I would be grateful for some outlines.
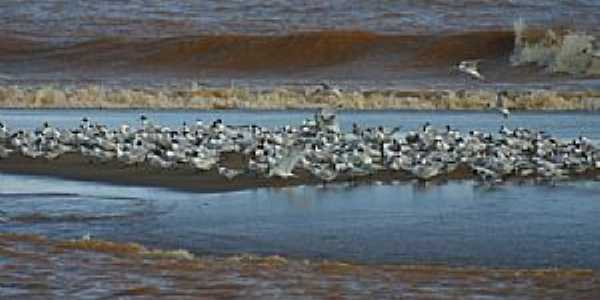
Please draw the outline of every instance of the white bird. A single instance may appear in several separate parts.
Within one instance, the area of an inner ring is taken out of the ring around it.
[[[0,159],[5,159],[9,157],[9,155],[13,153],[14,151],[14,150],[6,148],[1,145],[0,146]]]
[[[21,154],[27,157],[35,159],[36,158],[41,157],[45,154],[43,152],[39,151],[36,150],[31,147],[22,145],[20,148]]]
[[[473,172],[479,176],[481,180],[486,181],[495,180],[499,178],[499,175],[495,172],[489,169],[483,167],[477,166],[472,166]]]
[[[89,163],[119,161],[127,165],[143,163],[159,169],[177,169],[184,166],[198,170],[216,169],[222,176],[231,179],[250,170],[257,176],[288,178],[294,176],[295,167],[312,173],[313,178],[325,182],[333,181],[340,174],[356,177],[375,173],[380,170],[407,171],[415,178],[426,180],[452,172],[460,163],[468,166],[483,179],[494,183],[504,176],[535,177],[553,180],[600,168],[600,148],[585,136],[569,141],[553,138],[544,132],[521,128],[509,129],[502,126],[499,136],[474,130],[464,135],[448,126],[444,132],[427,123],[422,129],[395,136],[393,131],[382,127],[366,128],[353,127],[352,133],[334,130],[328,126],[336,120],[334,112],[324,110],[302,125],[271,129],[258,126],[229,126],[218,120],[211,126],[200,124],[173,129],[143,120],[143,128],[132,130],[126,125],[112,129],[96,123],[92,125],[87,119],[82,120],[81,128],[66,130],[54,128],[47,124],[40,130],[18,130],[12,133],[0,124],[4,139],[0,138],[0,158],[9,158],[13,151],[28,157],[53,159],[71,151],[90,158]],[[223,153],[239,153],[248,163],[231,170],[220,164]],[[498,92],[495,106],[492,102],[489,107],[508,117],[510,113],[503,102],[506,92]]]
[[[459,63],[457,67],[459,71],[460,71],[472,77],[473,78],[483,81],[485,81],[485,77],[480,73],[479,68],[480,60],[464,60]]]
[[[339,131],[339,127],[336,121],[336,117],[335,110],[334,110],[330,108],[321,108],[317,113],[315,116],[316,126],[320,129],[325,130],[329,130],[334,132],[338,132]]]
[[[336,171],[332,169],[328,168],[324,166],[318,166],[315,168],[311,169],[312,174],[324,182],[330,182],[334,180],[337,176],[338,175]]]
[[[507,108],[503,107],[497,107],[496,110],[506,119],[508,119],[510,115],[510,111]]]
[[[305,155],[300,151],[291,151],[278,160],[277,160],[273,166],[270,166],[268,177],[272,177],[274,176],[284,178],[284,179],[295,176],[293,173],[293,170],[296,165]]]
[[[159,156],[155,154],[151,153],[146,156],[146,160],[147,160],[150,166],[161,169],[169,169],[174,167],[175,166],[175,162],[167,161],[164,160]]]
[[[214,158],[193,157],[189,159],[189,164],[194,168],[201,171],[207,171],[213,168],[216,164],[218,160],[215,158]]]
[[[439,175],[440,171],[441,170],[439,166],[435,165],[426,165],[420,164],[413,167],[410,171],[411,173],[419,179],[424,180],[428,180],[438,175]]]
[[[242,171],[240,170],[231,169],[223,167],[219,167],[218,169],[218,173],[223,176],[230,180],[234,179],[234,178],[242,173]]]
[[[8,129],[6,127],[1,121],[0,123],[0,140],[4,140],[8,139],[9,135]]]
[[[326,83],[320,83],[318,88],[317,88],[313,94],[314,95],[322,94],[323,95],[332,95],[336,97],[342,97],[342,89],[332,86]]]

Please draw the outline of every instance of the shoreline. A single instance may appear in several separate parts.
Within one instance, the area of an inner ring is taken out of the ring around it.
[[[228,179],[218,173],[216,169],[200,172],[185,166],[172,169],[160,169],[149,166],[130,166],[117,161],[101,162],[76,154],[66,154],[53,160],[28,158],[21,155],[14,155],[6,159],[0,160],[0,173],[13,175],[34,176],[41,176],[86,182],[93,182],[120,186],[153,187],[169,189],[177,191],[197,193],[209,193],[230,192],[263,188],[281,188],[308,185],[312,186],[343,183],[356,184],[362,184],[404,182],[419,181],[415,176],[405,171],[382,170],[372,174],[360,176],[340,175],[333,180],[327,182],[317,178],[304,169],[295,168],[293,178],[264,177],[249,173],[241,174],[232,179]],[[446,174],[441,174],[422,182],[430,182],[437,183],[456,180],[477,180],[477,176],[469,166],[461,165],[451,172]],[[600,170],[592,170],[582,174],[574,175],[564,181],[570,181],[582,179],[596,179],[600,174]],[[508,182],[534,180],[536,176],[520,177],[513,175],[503,179]],[[222,164],[232,167],[239,167],[241,162],[235,158],[230,158]]]
[[[53,160],[27,158],[21,155],[14,155],[7,159],[0,160],[0,173],[31,176],[45,176],[79,181],[104,183],[125,186],[154,187],[165,188],[187,192],[206,193],[228,192],[261,188],[279,188],[306,185],[333,184],[347,182],[358,183],[404,181],[409,181],[416,178],[405,171],[381,171],[371,175],[356,177],[339,175],[335,180],[326,183],[311,175],[308,171],[298,168],[293,171],[297,176],[286,179],[275,177],[270,178],[248,174],[242,174],[230,180],[218,174],[217,170],[213,169],[208,171],[199,172],[187,167],[181,167],[174,169],[159,169],[148,166],[128,166],[123,163],[115,161],[100,163],[77,154],[66,154]],[[451,179],[458,180],[476,178],[464,168],[459,168],[454,172],[437,179]],[[232,167],[240,164],[232,159],[224,163]],[[92,170],[88,166],[93,166]]]
[[[396,89],[352,90],[344,91],[339,95],[319,93],[315,85],[281,87],[265,89],[238,87],[218,88],[181,86],[169,87],[109,87],[98,85],[70,86],[52,85],[31,86],[5,85],[0,87],[0,109],[7,109],[183,109],[216,110],[240,109],[245,110],[280,110],[293,109],[297,110],[330,107],[345,110],[414,110],[467,111],[484,110],[495,107],[498,88],[486,87],[479,89]],[[503,89],[508,94],[504,99],[504,106],[510,110],[521,111],[600,111],[600,90],[591,89],[571,90],[527,89],[516,87]]]

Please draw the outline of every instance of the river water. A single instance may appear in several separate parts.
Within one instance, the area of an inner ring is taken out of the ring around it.
[[[595,179],[549,184],[530,182],[513,182],[491,188],[472,181],[456,181],[427,184],[412,182],[380,184],[309,186],[247,190],[223,193],[192,193],[149,187],[128,187],[43,177],[0,174],[0,295],[29,299],[60,297],[90,298],[139,296],[149,298],[313,298],[336,297],[364,299],[369,298],[393,298],[398,295],[443,299],[449,295],[464,298],[484,297],[488,299],[541,297],[558,298],[595,295],[596,270],[600,267],[600,226],[596,221],[600,210],[600,182]],[[552,112],[518,112],[507,121],[490,112],[341,111],[339,117],[342,127],[349,130],[353,121],[363,126],[401,126],[403,131],[416,129],[428,120],[437,126],[451,125],[462,130],[496,131],[501,124],[544,130],[560,138],[570,138],[582,135],[596,141],[600,138],[598,113]],[[0,110],[0,121],[12,128],[37,128],[44,120],[57,127],[77,127],[82,117],[113,126],[127,122],[135,125],[140,114],[144,113],[154,122],[176,127],[183,121],[223,119],[228,124],[256,124],[273,127],[299,123],[314,111],[180,111],[100,110]],[[168,252],[149,252],[129,243]],[[551,271],[530,271],[538,268],[558,268]],[[572,268],[593,269],[589,271],[577,271]],[[199,258],[190,262],[190,254]],[[91,241],[80,240],[87,235]]]

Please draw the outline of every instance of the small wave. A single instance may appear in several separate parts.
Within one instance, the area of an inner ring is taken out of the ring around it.
[[[0,193],[0,199],[5,198],[13,199],[32,198],[71,198],[80,197],[81,195],[74,193]]]
[[[192,260],[196,257],[188,251],[183,249],[170,250],[150,249],[136,243],[123,243],[93,239],[82,239],[78,240],[61,241],[56,246],[61,249],[82,250],[114,254],[121,254],[140,255],[147,258],[158,259]]]
[[[596,42],[596,37],[588,33],[571,31],[570,30],[550,29],[545,31],[535,30],[529,30],[526,24],[521,20],[514,23],[515,39],[515,49],[511,59],[512,64],[517,66],[527,64],[535,64],[544,67],[549,71],[553,73],[563,73],[587,75],[600,75],[600,44]]]
[[[510,31],[480,31],[467,33],[453,34],[440,36],[432,39],[431,43],[418,52],[416,63],[424,65],[450,65],[466,59],[493,59],[510,55],[514,47],[514,33]]]
[[[13,193],[0,193],[0,199],[18,200],[19,199],[46,198],[61,198],[65,199],[74,198],[79,198],[91,200],[103,200],[126,201],[143,201],[144,199],[138,197],[120,196],[89,195],[74,193],[46,192],[48,193],[19,193],[21,192]]]
[[[36,41],[29,41],[1,36],[9,41],[0,45],[0,60],[13,67],[2,71],[27,83],[27,78],[36,74],[17,74],[21,72],[49,73],[58,78],[80,78],[82,82],[97,79],[113,81],[118,76],[127,79],[139,78],[140,74],[145,74],[152,78],[187,78],[195,80],[202,78],[214,79],[236,77],[267,78],[272,75],[282,75],[307,79],[320,80],[345,74],[352,80],[387,80],[412,74],[423,77],[420,71],[435,76],[444,77],[451,82],[454,77],[448,74],[449,67],[464,59],[482,59],[486,61],[485,72],[491,74],[500,82],[520,82],[533,80],[527,69],[507,69],[511,61],[514,66],[535,64],[545,67],[551,72],[592,75],[600,75],[600,51],[595,39],[591,34],[550,30],[530,29],[521,22],[516,22],[513,30],[496,30],[442,33],[383,34],[366,31],[330,31],[298,32],[280,35],[222,34],[160,38],[137,38],[105,37],[63,47]]]
[[[14,55],[23,54],[23,51],[41,50],[46,47],[44,44],[23,38],[16,37],[10,36],[3,36],[0,40],[0,52],[4,55]]]
[[[147,46],[155,49],[147,52],[142,59],[143,63],[147,65],[168,66],[182,66],[197,68],[206,67],[237,70],[272,69],[303,67],[314,67],[340,64],[360,59],[381,42],[381,37],[375,34],[366,32],[327,32],[299,33],[281,36],[224,35],[193,38],[178,38],[151,43]]]
[[[21,214],[9,217],[11,221],[15,221],[21,223],[75,223],[80,222],[103,221],[125,219],[137,217],[142,215],[142,213],[138,213],[120,214],[116,213],[100,214],[78,214],[74,213],[62,214],[34,213],[28,214]]]
[[[144,199],[137,197],[119,196],[95,196],[93,197],[97,199],[112,200],[117,200],[134,201],[143,201]]]
[[[119,243],[107,241],[97,240],[90,239],[92,240],[75,240],[59,242],[56,246],[58,249],[69,250],[84,250],[104,253],[117,254],[139,254],[145,251],[145,247],[139,244],[133,243]]]
[[[113,71],[118,67],[125,69],[135,70],[203,71],[209,70],[234,71],[267,71],[309,69],[351,64],[363,61],[371,63],[371,67],[383,69],[409,65],[449,64],[465,58],[487,58],[509,55],[512,49],[514,39],[512,31],[481,31],[442,35],[421,34],[389,35],[364,31],[317,31],[313,32],[300,32],[278,35],[229,34],[177,37],[154,39],[101,38],[66,47],[54,47],[36,42],[19,42],[18,45],[0,47],[0,54],[14,54],[14,49],[21,49],[22,59],[40,64],[58,64],[81,70],[99,70],[109,68]],[[364,65],[360,68],[364,71]]]
[[[475,266],[455,267],[440,265],[363,265],[331,261],[289,260],[279,256],[263,257],[248,255],[229,257],[195,257],[184,250],[151,250],[139,244],[94,240],[55,241],[39,237],[0,233],[0,253],[9,259],[0,270],[3,285],[17,290],[22,298],[48,291],[48,286],[32,281],[41,272],[49,278],[68,279],[70,285],[52,284],[51,292],[67,295],[67,298],[107,298],[123,296],[145,296],[153,298],[171,295],[186,296],[190,298],[267,298],[271,297],[290,298],[370,298],[374,295],[384,298],[398,297],[432,299],[445,299],[449,293],[459,298],[535,298],[543,295],[558,299],[597,298],[594,288],[599,276],[594,270],[557,268],[545,269],[533,269],[487,268]]]

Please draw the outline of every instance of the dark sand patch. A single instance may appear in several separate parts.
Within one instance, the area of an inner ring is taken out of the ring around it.
[[[200,172],[186,166],[181,166],[171,169],[159,169],[144,165],[136,166],[129,166],[117,161],[101,162],[75,154],[65,154],[54,160],[38,159],[33,159],[18,155],[12,156],[8,159],[0,160],[0,172],[11,174],[49,176],[74,180],[103,182],[117,185],[161,187],[194,192],[218,192],[267,187],[280,187],[325,184],[322,180],[315,177],[306,170],[297,168],[294,172],[295,177],[285,179],[281,178],[268,178],[254,174],[246,173],[229,180],[222,176],[215,170]],[[363,183],[379,181],[383,182],[400,181],[406,181],[414,179],[408,172],[383,170],[373,174],[361,176],[340,175],[330,183],[347,182]],[[222,162],[229,167],[241,167],[245,159],[240,154],[226,154]],[[466,167],[458,169],[446,178],[451,179],[467,179],[472,177],[471,171]]]
[[[291,178],[266,177],[250,172],[244,173],[230,180],[221,175],[215,169],[201,172],[184,165],[169,169],[160,169],[144,165],[132,166],[116,161],[102,162],[76,154],[65,154],[54,160],[28,158],[21,155],[14,155],[7,159],[0,160],[0,172],[21,175],[48,176],[74,180],[98,182],[129,186],[138,186],[159,187],[192,192],[221,192],[272,187],[283,187],[340,183],[344,182],[361,184],[378,182],[389,183],[396,181],[405,181],[417,180],[413,175],[405,171],[381,170],[374,173],[358,176],[354,176],[347,174],[340,174],[332,182],[326,182],[314,176],[305,169],[296,168],[294,172],[296,176]],[[478,179],[468,165],[459,165],[453,172],[437,176],[428,180],[435,183],[444,182],[448,180],[461,180]],[[228,153],[222,157],[221,164],[230,168],[236,167],[242,170],[247,158],[240,154],[234,153]],[[572,174],[571,179],[594,179],[600,176],[600,171],[595,169],[581,174]],[[503,179],[516,181],[535,179],[535,176],[521,177],[509,176]]]

